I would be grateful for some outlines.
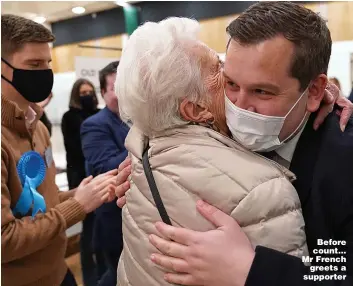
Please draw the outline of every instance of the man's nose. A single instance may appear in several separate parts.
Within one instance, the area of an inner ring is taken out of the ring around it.
[[[245,92],[241,91],[236,94],[234,99],[232,100],[234,101],[233,104],[242,109],[243,109],[254,112],[255,111],[255,107],[253,105],[251,101],[251,97]]]

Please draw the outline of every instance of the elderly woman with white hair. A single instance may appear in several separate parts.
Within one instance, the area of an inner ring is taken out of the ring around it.
[[[123,224],[124,246],[118,269],[118,285],[146,286],[151,285],[169,285],[163,278],[164,272],[150,261],[151,254],[157,251],[149,244],[148,235],[157,233],[153,223],[163,219],[166,223],[199,231],[214,229],[214,225],[207,221],[196,211],[195,204],[200,198],[229,214],[240,224],[254,247],[258,244],[300,257],[307,254],[307,250],[303,219],[299,198],[291,182],[295,177],[292,173],[278,164],[244,148],[230,138],[225,116],[224,80],[221,71],[222,65],[216,53],[198,40],[199,24],[193,20],[181,18],[171,18],[157,23],[145,23],[133,33],[125,48],[118,68],[116,84],[121,116],[125,121],[133,121],[133,126],[125,142],[132,161],[131,188],[126,194],[126,204],[123,210]]]

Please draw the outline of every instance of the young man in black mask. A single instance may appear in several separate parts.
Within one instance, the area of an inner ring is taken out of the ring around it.
[[[53,73],[50,67],[51,57],[48,43],[55,41],[53,34],[43,26],[25,18],[12,15],[1,15],[1,82],[2,86],[1,103],[1,197],[2,281],[3,285],[22,286],[47,286],[60,285],[71,286],[76,285],[74,278],[68,270],[64,259],[67,243],[65,230],[83,219],[86,214],[94,210],[104,202],[112,199],[110,194],[114,189],[116,171],[94,178],[87,178],[74,190],[59,194],[55,181],[56,171],[52,156],[50,139],[45,127],[39,120],[43,111],[36,103],[43,101],[49,96],[53,85]]]

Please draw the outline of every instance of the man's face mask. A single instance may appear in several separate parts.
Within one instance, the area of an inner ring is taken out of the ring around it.
[[[11,81],[2,75],[0,76],[16,89],[27,101],[31,102],[36,103],[40,102],[44,100],[49,96],[53,86],[53,73],[51,69],[39,70],[30,70],[18,69],[14,67],[1,57],[2,62],[3,62],[13,69],[13,77]]]
[[[272,116],[268,116],[242,109],[236,106],[229,100],[224,91],[225,100],[226,116],[227,125],[231,132],[234,139],[249,150],[264,152],[273,150],[281,146],[285,142],[294,134],[295,134],[302,125],[306,117],[306,113],[298,127],[286,139],[281,142],[279,136],[281,130],[287,117],[305,94],[307,93],[308,87],[301,95],[284,117]]]

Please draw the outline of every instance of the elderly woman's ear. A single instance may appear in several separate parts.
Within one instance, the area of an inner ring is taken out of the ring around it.
[[[209,122],[213,122],[214,121],[214,117],[212,113],[207,108],[196,105],[185,98],[181,103],[179,108],[180,114],[183,119],[187,121],[201,123]]]

